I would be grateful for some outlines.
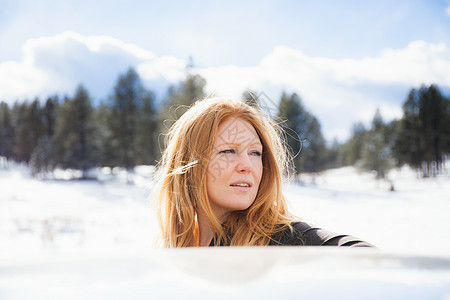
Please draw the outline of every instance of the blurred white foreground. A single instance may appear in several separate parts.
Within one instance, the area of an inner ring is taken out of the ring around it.
[[[268,299],[447,299],[450,295],[450,260],[436,257],[404,256],[375,253],[366,249],[353,249],[297,247],[268,247],[234,248],[223,248],[171,249],[158,252],[154,251],[144,256],[130,256],[48,259],[30,263],[26,258],[24,262],[4,265],[0,268],[0,299]]]
[[[14,166],[0,171],[0,299],[116,299],[150,297],[163,298],[235,298],[250,299],[297,298],[302,297],[320,299],[338,298],[355,299],[443,299],[450,296],[450,177],[446,175],[433,179],[417,180],[414,172],[406,168],[390,173],[396,192],[390,192],[387,184],[374,180],[370,174],[359,174],[351,167],[327,171],[314,179],[304,175],[302,184],[294,183],[285,186],[285,193],[294,213],[329,230],[357,236],[379,247],[381,252],[320,247],[285,247],[153,250],[152,245],[157,229],[151,201],[146,200],[152,188],[152,167],[138,167],[132,176],[118,170],[113,174],[106,170],[99,170],[100,181],[63,180],[74,175],[67,172],[56,173],[60,180],[37,180],[30,177],[26,168]],[[126,184],[126,176],[132,179],[133,184]]]

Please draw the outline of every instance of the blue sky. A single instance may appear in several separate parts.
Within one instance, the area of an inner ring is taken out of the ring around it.
[[[436,83],[447,92],[450,88],[450,39],[450,1],[442,1],[238,1],[18,1],[0,0],[0,100],[11,102],[37,95],[42,97],[57,93],[73,93],[76,85],[82,81],[96,99],[105,98],[110,92],[118,75],[132,64],[138,71],[148,88],[155,90],[161,99],[164,95],[165,87],[183,77],[185,63],[190,55],[194,58],[195,70],[208,80],[208,91],[221,95],[239,96],[245,88],[258,89],[277,101],[282,90],[299,93],[305,104],[320,120],[327,138],[345,138],[352,124],[358,120],[368,123],[378,106],[387,120],[401,115],[401,105],[409,89],[422,84]]]

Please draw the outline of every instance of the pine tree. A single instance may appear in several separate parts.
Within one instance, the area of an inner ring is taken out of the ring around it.
[[[125,74],[120,76],[114,88],[114,93],[110,100],[110,112],[108,120],[109,134],[107,143],[110,148],[105,156],[108,158],[107,164],[110,166],[119,166],[131,171],[137,163],[152,163],[156,158],[157,150],[156,135],[157,137],[156,111],[154,107],[154,95],[143,87],[140,77],[134,69],[130,68]]]
[[[279,108],[277,118],[283,121],[282,125],[284,129],[288,150],[292,155],[293,159],[293,163],[295,168],[296,173],[299,173],[301,167],[299,161],[298,156],[302,147],[302,142],[303,140],[300,135],[303,134],[299,131],[304,120],[301,119],[304,114],[304,109],[300,99],[296,94],[288,95],[283,91],[279,104]]]
[[[53,170],[56,164],[54,157],[54,151],[53,138],[59,106],[58,96],[47,98],[45,106],[41,108],[41,115],[43,126],[43,134],[39,139],[31,155],[30,162],[31,173],[35,176],[39,174],[44,176]]]
[[[343,166],[343,165],[340,160],[339,156],[340,150],[342,146],[336,138],[334,138],[330,146],[326,149],[325,164],[325,168],[328,169],[335,168]]]
[[[399,122],[397,137],[394,149],[400,166],[406,163],[407,164],[416,169],[420,167],[423,157],[422,149],[420,139],[419,109],[420,111],[418,95],[415,89],[412,89],[408,95],[407,99],[403,105],[403,117]]]
[[[325,168],[326,154],[326,143],[321,131],[321,127],[316,117],[310,115],[305,132],[304,152],[300,154],[300,159],[303,166],[303,170],[307,172],[317,172],[322,170]]]
[[[287,138],[287,143],[290,150],[294,157],[294,164],[297,174],[301,172],[317,172],[323,170],[326,161],[325,156],[326,147],[324,138],[321,132],[321,128],[318,120],[305,109],[300,98],[297,94],[288,95],[283,92],[279,105],[278,118],[285,121],[283,124],[285,134]]]
[[[59,104],[59,100],[57,96],[53,96],[55,97],[49,97],[46,101],[45,105],[42,109],[42,113],[44,129],[44,134],[50,137],[52,137],[54,133],[55,129],[56,119],[58,114]]]
[[[396,137],[394,149],[400,165],[407,164],[415,168],[424,176],[434,176],[442,169],[443,157],[450,152],[450,100],[444,97],[434,84],[429,87],[422,86],[419,90],[412,89],[403,105],[403,116],[397,127]]]
[[[364,138],[366,134],[366,130],[363,123],[359,122],[354,124],[352,129],[352,133],[350,138],[345,144],[340,147],[339,152],[339,156],[338,160],[340,165],[348,166],[349,165],[354,165],[361,157],[361,152],[364,142]]]
[[[104,167],[113,166],[112,161],[113,163],[115,157],[114,148],[112,144],[114,142],[111,135],[111,128],[110,124],[111,116],[111,109],[107,104],[102,102],[99,106],[94,112],[96,122],[95,123],[98,136],[98,142],[101,146],[100,147],[101,150],[100,155],[100,165]]]
[[[7,103],[1,101],[0,106],[0,156],[6,157],[8,159],[13,159],[14,139],[14,130],[11,110],[10,109]]]
[[[77,89],[73,99],[66,98],[60,110],[57,120],[53,142],[55,149],[54,151],[57,163],[63,168],[77,169],[82,171],[82,178],[87,178],[87,171],[92,168],[98,165],[99,157],[99,150],[96,146],[97,135],[95,129],[93,116],[93,108],[91,103],[91,99],[86,89],[80,85]]]
[[[153,93],[149,92],[141,99],[142,103],[142,107],[139,111],[139,120],[137,130],[136,144],[137,150],[137,164],[154,165],[160,157],[160,153],[158,145],[158,117],[157,112],[154,106],[155,97]]]
[[[39,100],[37,97],[29,106],[26,101],[19,105],[15,105],[14,110],[14,126],[16,129],[16,134],[15,141],[16,139],[14,154],[16,161],[28,163],[30,161],[33,150],[37,145],[40,138],[43,134],[43,124]]]
[[[386,178],[388,171],[395,166],[395,161],[393,157],[390,145],[386,140],[387,135],[386,133],[387,129],[384,123],[379,110],[377,110],[372,121],[372,128],[366,133],[361,151],[361,158],[357,163],[360,168],[366,171],[375,171],[377,179],[382,179]]]
[[[140,84],[139,77],[135,70],[130,68],[124,75],[120,75],[118,80],[114,88],[114,93],[111,99],[111,114],[108,123],[110,127],[110,144],[112,148],[113,160],[108,164],[115,166],[125,167],[127,170],[131,170],[135,165],[135,156],[136,158],[135,146],[137,126],[137,118],[140,95]]]
[[[435,85],[431,85],[430,88],[422,87],[419,92],[420,96],[419,104],[420,108],[419,113],[419,117],[421,128],[422,143],[424,152],[424,160],[428,169],[424,169],[425,174],[429,176],[435,176],[442,167],[443,157],[444,154],[450,152],[450,149],[445,145],[448,144],[450,131],[448,119],[449,117],[449,105],[438,89]]]

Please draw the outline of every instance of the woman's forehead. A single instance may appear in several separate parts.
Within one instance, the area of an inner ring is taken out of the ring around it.
[[[238,145],[247,144],[245,145],[261,144],[259,137],[254,127],[247,121],[243,119],[234,117],[228,117],[221,122],[219,126],[215,141],[215,145],[226,144],[240,144]]]

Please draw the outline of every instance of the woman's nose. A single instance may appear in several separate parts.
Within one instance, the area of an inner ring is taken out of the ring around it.
[[[240,173],[244,173],[251,172],[252,170],[252,164],[250,158],[248,154],[244,152],[243,152],[238,155],[237,170]]]

